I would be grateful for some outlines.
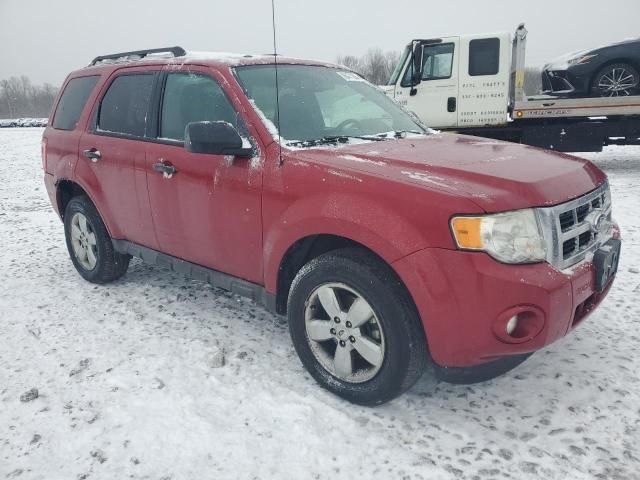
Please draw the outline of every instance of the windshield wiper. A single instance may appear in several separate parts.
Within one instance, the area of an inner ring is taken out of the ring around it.
[[[386,139],[377,135],[335,135],[333,136],[326,136],[321,138],[320,141],[337,141],[341,143],[345,143],[352,139],[360,139],[364,140],[381,141]]]
[[[358,139],[374,141],[382,141],[387,139],[387,137],[376,135],[332,135],[319,138],[320,139],[305,140],[291,141],[287,143],[287,145],[294,146],[311,147],[320,145],[344,143],[348,143],[350,139]]]
[[[392,132],[395,138],[404,138],[407,134],[411,133],[414,134],[423,135],[427,133],[416,130],[397,130]]]

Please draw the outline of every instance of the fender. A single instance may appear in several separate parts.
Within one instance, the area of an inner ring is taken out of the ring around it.
[[[78,156],[77,147],[79,143],[80,134],[71,133],[69,143],[73,142],[75,145],[75,150],[66,150],[62,148],[58,139],[50,140],[45,133],[42,140],[47,142],[47,155],[48,159],[45,165],[45,172],[52,175],[57,181],[64,179],[71,179],[78,160]]]
[[[265,286],[268,292],[276,292],[278,274],[281,262],[289,248],[302,238],[322,234],[328,234],[343,237],[361,244],[373,251],[390,265],[397,260],[424,247],[427,243],[425,236],[403,216],[368,196],[337,192],[301,198],[288,208],[270,225],[265,225],[264,257],[265,273]],[[393,235],[385,235],[385,232],[393,232]]]
[[[55,188],[55,204],[53,205],[60,218],[63,219],[64,212],[62,209],[62,200],[58,186],[61,181],[69,181],[73,182],[73,171],[77,160],[77,156],[74,151],[74,154],[66,154],[57,162],[48,162],[46,166],[45,176],[50,175],[52,180],[51,182]]]
[[[69,180],[79,185],[85,192],[96,208],[111,238],[125,238],[122,233],[112,221],[113,215],[106,208],[101,200],[104,196],[104,192],[98,179],[88,162],[77,162],[73,174]]]

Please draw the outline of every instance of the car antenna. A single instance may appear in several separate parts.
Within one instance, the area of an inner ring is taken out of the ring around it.
[[[283,162],[282,151],[282,144],[280,115],[279,96],[278,67],[278,59],[276,37],[275,5],[275,0],[271,0],[272,6],[272,17],[273,39],[274,60],[275,64],[275,75],[276,97],[276,116],[278,135],[279,153],[279,157],[278,166],[282,166]]]

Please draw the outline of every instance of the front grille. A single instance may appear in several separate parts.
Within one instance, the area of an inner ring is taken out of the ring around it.
[[[579,198],[557,206],[538,209],[546,241],[549,248],[547,260],[556,267],[562,269],[569,267],[583,260],[589,253],[594,251],[611,237],[611,201],[608,183],[605,183],[593,191]]]
[[[569,240],[568,240],[563,243],[563,259],[567,259],[568,258],[575,252],[577,245],[576,239],[574,238]]]
[[[579,235],[578,240],[578,245],[580,249],[582,249],[586,248],[590,245],[597,235],[597,233],[593,233],[592,231],[588,231],[583,233]]]
[[[568,211],[563,213],[562,213],[559,218],[562,232],[564,232],[568,230],[574,226],[576,222],[573,211]]]
[[[586,205],[582,205],[575,210],[576,213],[577,223],[579,223],[583,222],[587,215],[590,211],[591,209],[590,204],[584,204]]]
[[[556,71],[545,70],[542,75],[543,93],[572,93],[575,89],[570,78],[568,72],[560,70]]]

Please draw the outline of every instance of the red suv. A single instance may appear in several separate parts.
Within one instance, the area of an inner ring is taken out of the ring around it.
[[[133,255],[250,298],[287,317],[293,343],[304,366],[323,387],[353,402],[370,405],[386,402],[412,386],[427,365],[438,378],[457,383],[485,380],[513,368],[533,352],[567,334],[596,307],[608,291],[617,268],[620,246],[618,226],[611,219],[611,198],[606,175],[588,161],[523,146],[431,131],[359,75],[334,65],[269,56],[189,54],[178,47],[103,56],[67,77],[42,141],[45,182],[51,201],[64,223],[67,245],[74,266],[87,281],[106,284],[124,275]]]

